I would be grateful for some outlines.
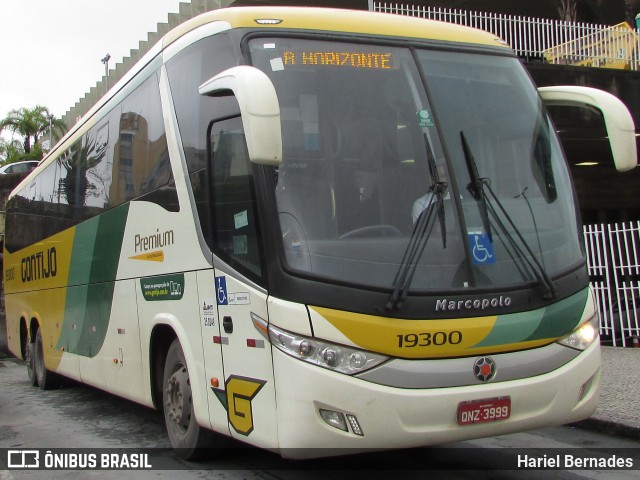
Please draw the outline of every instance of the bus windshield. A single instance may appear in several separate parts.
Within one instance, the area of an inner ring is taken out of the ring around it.
[[[583,261],[573,189],[560,145],[536,90],[516,57],[474,52],[388,46],[284,37],[280,38],[254,38],[249,42],[252,62],[272,79],[280,101],[283,142],[283,164],[273,168],[276,180],[274,192],[282,238],[285,263],[289,271],[322,280],[377,289],[395,289],[402,280],[404,293],[472,289],[516,288],[537,284],[552,297],[554,278],[579,266]]]

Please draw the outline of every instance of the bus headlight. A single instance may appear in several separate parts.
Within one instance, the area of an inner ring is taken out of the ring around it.
[[[277,348],[287,354],[303,361],[349,375],[357,374],[374,367],[386,361],[388,357],[370,352],[328,342],[301,336],[281,329],[269,324],[268,329],[270,342]]]
[[[558,340],[558,343],[579,350],[585,350],[599,337],[599,316],[597,311],[591,318],[584,322],[570,334]]]

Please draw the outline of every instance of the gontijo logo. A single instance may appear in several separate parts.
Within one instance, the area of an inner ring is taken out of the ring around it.
[[[57,255],[56,248],[54,247],[28,256],[21,259],[21,278],[23,283],[33,281],[55,277],[57,274]]]

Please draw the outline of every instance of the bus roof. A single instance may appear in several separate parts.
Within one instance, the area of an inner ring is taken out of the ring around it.
[[[225,21],[233,28],[251,28],[262,27],[266,29],[284,29],[343,32],[349,33],[382,36],[423,39],[490,46],[509,47],[506,43],[494,35],[477,29],[426,19],[399,15],[355,10],[328,8],[300,7],[233,7],[214,10],[196,17],[175,28],[164,37],[163,47],[167,46],[188,32],[204,24],[216,21]]]

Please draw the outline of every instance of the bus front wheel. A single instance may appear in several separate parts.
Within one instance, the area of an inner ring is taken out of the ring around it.
[[[199,426],[196,420],[193,410],[191,383],[183,350],[178,339],[174,339],[167,353],[163,378],[163,407],[166,427],[171,444],[179,457],[186,459],[196,459],[213,453],[210,449],[219,447],[220,439],[213,433]]]

